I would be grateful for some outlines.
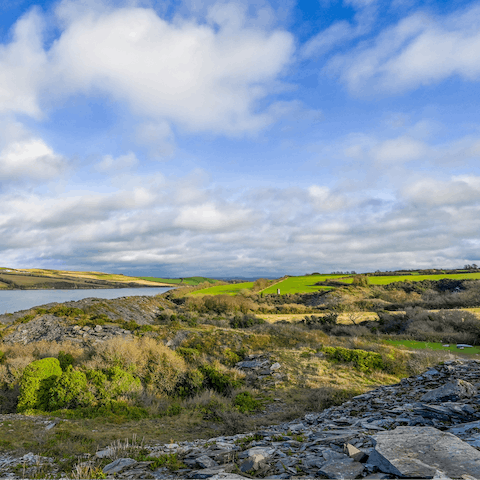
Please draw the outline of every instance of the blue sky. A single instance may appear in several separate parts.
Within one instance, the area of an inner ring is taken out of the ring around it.
[[[480,27],[480,3],[467,1],[362,0],[268,1],[58,1],[39,2],[18,0],[0,3],[0,264],[4,266],[95,270],[164,276],[269,276],[343,270],[367,271],[401,268],[460,267],[467,263],[480,263]]]

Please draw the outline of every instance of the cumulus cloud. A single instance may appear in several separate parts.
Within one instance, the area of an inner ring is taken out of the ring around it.
[[[283,30],[256,27],[246,23],[240,4],[221,4],[210,9],[209,23],[197,23],[195,19],[168,21],[160,17],[153,9],[136,7],[112,8],[102,4],[96,7],[89,3],[65,2],[56,10],[61,23],[61,32],[48,51],[43,48],[41,17],[35,10],[16,23],[12,42],[0,47],[0,111],[14,111],[37,117],[41,115],[40,103],[60,101],[68,95],[101,93],[119,101],[126,101],[134,112],[150,119],[139,134],[149,140],[156,134],[162,138],[156,150],[168,155],[173,145],[167,121],[193,131],[211,131],[217,133],[235,134],[257,131],[275,120],[271,113],[258,111],[258,102],[278,87],[277,81],[291,60],[294,49],[293,35]]]
[[[15,141],[7,145],[0,152],[0,180],[22,180],[27,178],[31,180],[42,180],[54,178],[61,174],[65,168],[66,163],[62,156],[55,153],[42,139],[34,138],[30,139]]]
[[[250,210],[246,209],[230,207],[226,208],[222,208],[212,202],[208,202],[200,205],[182,207],[177,217],[174,222],[175,226],[188,229],[210,231],[227,230],[241,226],[246,226],[252,223],[253,214]]]
[[[399,92],[438,82],[446,78],[457,75],[466,80],[475,81],[480,78],[480,34],[478,28],[480,20],[480,7],[474,4],[460,13],[455,12],[444,16],[435,16],[424,13],[416,13],[402,20],[396,25],[381,32],[373,42],[365,42],[352,52],[337,55],[330,60],[324,71],[329,73],[338,75],[350,90],[358,93],[363,91],[376,92],[380,90],[388,92]]]
[[[449,180],[440,180],[429,178],[418,181],[406,187],[403,193],[405,197],[416,204],[435,206],[460,205],[476,205],[480,200],[480,177],[474,176],[463,175],[461,176],[455,176]]]
[[[0,113],[14,112],[29,115],[36,118],[41,117],[42,113],[39,103],[38,92],[42,85],[48,62],[46,53],[43,48],[41,35],[43,27],[42,18],[36,10],[32,10],[17,22],[13,30],[13,37],[11,43],[4,45],[0,45]]]

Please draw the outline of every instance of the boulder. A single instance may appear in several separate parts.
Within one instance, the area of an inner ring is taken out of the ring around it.
[[[476,394],[476,387],[465,380],[457,379],[430,391],[426,393],[421,397],[421,401],[426,402],[436,402],[457,401],[463,398],[470,398]]]
[[[360,463],[355,461],[345,455],[343,459],[334,459],[327,462],[322,466],[318,472],[318,475],[322,475],[332,479],[353,479],[362,474],[364,470],[364,465]]]
[[[131,458],[120,458],[107,465],[103,468],[103,473],[106,474],[111,475],[119,472],[125,468],[138,462]]]
[[[447,476],[453,476],[457,478],[465,473],[480,478],[480,452],[450,433],[444,432],[432,427],[405,427],[401,426],[392,431],[381,432],[373,436],[374,448],[367,462],[376,466],[380,471],[398,476],[409,477],[432,478],[439,469]]]

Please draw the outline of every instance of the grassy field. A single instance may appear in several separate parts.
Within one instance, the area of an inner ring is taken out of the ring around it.
[[[333,287],[320,286],[316,286],[315,283],[336,279],[344,278],[348,279],[349,275],[329,275],[314,275],[289,277],[282,281],[263,290],[263,294],[273,294],[277,293],[277,289],[280,289],[280,294],[308,293],[323,290],[328,290]]]
[[[397,347],[402,346],[413,349],[423,349],[438,350],[449,351],[455,354],[468,355],[473,355],[480,354],[480,347],[475,347],[463,349],[458,349],[455,344],[447,347],[440,343],[429,342],[425,342],[406,340],[385,340],[388,344],[393,345]]]
[[[221,285],[195,291],[188,295],[219,295],[221,294],[234,295],[238,294],[241,290],[246,289],[250,290],[253,286],[253,282],[244,282],[236,284]]]
[[[369,284],[374,285],[386,285],[394,282],[407,281],[413,282],[427,280],[431,280],[436,281],[447,278],[457,280],[480,279],[480,272],[476,272],[474,273],[448,274],[419,275],[377,276],[372,276],[368,277]],[[351,283],[354,279],[346,279],[346,283]]]
[[[97,281],[101,285],[111,281],[113,287],[119,284],[135,284],[135,286],[168,286],[168,283],[161,284],[136,277],[132,277],[119,274],[109,274],[101,272],[89,272],[66,271],[43,269],[10,269],[2,268],[0,272],[0,288],[8,288],[2,285],[7,284],[10,289],[9,282],[14,282],[16,288],[66,288],[58,285],[66,282],[72,284],[72,288],[90,288],[93,286],[92,281]]]

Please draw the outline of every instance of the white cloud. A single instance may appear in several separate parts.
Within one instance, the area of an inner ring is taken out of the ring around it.
[[[445,181],[429,178],[423,179],[405,187],[403,193],[406,198],[418,205],[438,206],[459,205],[476,205],[480,200],[480,177],[463,175],[464,176],[454,176],[452,179]]]
[[[339,45],[364,35],[370,31],[376,19],[376,0],[352,0],[343,2],[352,6],[358,11],[355,16],[353,24],[344,20],[335,22],[327,28],[314,36],[306,42],[301,51],[301,56],[305,58],[320,57]]]
[[[137,165],[139,161],[133,151],[115,158],[110,155],[106,155],[95,167],[96,170],[102,172],[109,172],[116,173],[122,170],[129,169]]]
[[[57,177],[64,169],[66,165],[63,157],[57,154],[41,139],[31,138],[32,139],[21,140],[10,143],[0,152],[0,180],[21,180],[27,178],[35,180],[51,179]]]
[[[344,196],[332,193],[330,189],[324,186],[313,185],[308,188],[308,194],[313,205],[316,210],[325,211],[333,211],[338,210],[346,206],[347,201]]]
[[[404,136],[393,139],[386,140],[375,146],[370,151],[370,153],[376,161],[383,163],[387,163],[408,162],[414,160],[426,159],[426,158],[429,153],[429,147],[424,143],[407,136]]]
[[[38,118],[42,115],[38,97],[38,90],[41,88],[47,65],[47,57],[42,45],[41,32],[43,27],[42,20],[36,10],[31,11],[17,22],[13,31],[13,41],[7,45],[0,45],[0,113],[16,112]]]
[[[327,65],[325,72],[338,74],[344,83],[354,92],[377,92],[381,90],[391,92],[398,92],[437,82],[457,74],[465,80],[476,81],[480,78],[480,34],[478,27],[480,20],[480,6],[474,5],[461,12],[437,17],[421,13],[414,14],[402,20],[398,24],[383,31],[374,41],[361,44],[354,52],[335,56]]]
[[[247,209],[235,208],[231,207],[227,208],[221,208],[210,201],[201,205],[189,206],[181,208],[180,212],[173,224],[178,227],[195,230],[202,230],[207,231],[214,230],[228,230],[250,225],[254,217],[251,211]]]
[[[269,85],[276,80],[290,60],[294,49],[292,34],[280,30],[268,31],[246,27],[237,21],[235,7],[216,12],[217,21],[222,23],[218,28],[189,21],[166,22],[151,9],[139,8],[121,8],[101,13],[88,10],[80,15],[67,18],[65,28],[49,52],[57,90],[66,93],[102,91],[116,99],[128,101],[135,112],[161,120],[172,121],[192,130],[234,133],[256,130],[273,121],[268,115],[256,113],[256,102],[268,94]]]

